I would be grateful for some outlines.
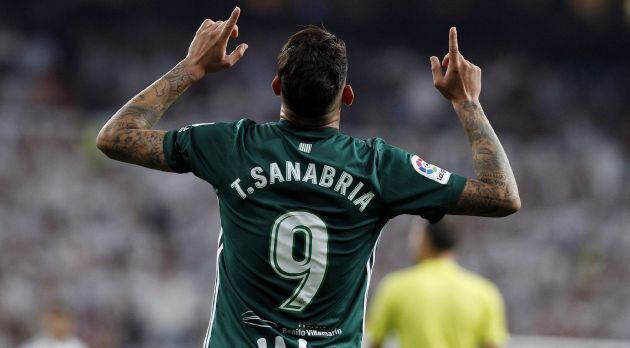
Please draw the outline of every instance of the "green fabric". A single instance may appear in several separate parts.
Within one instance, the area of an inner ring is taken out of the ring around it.
[[[360,347],[363,333],[364,302],[373,260],[373,254],[381,229],[390,218],[402,214],[418,214],[433,222],[439,220],[460,194],[467,179],[441,170],[432,174],[449,179],[442,184],[422,174],[412,163],[413,155],[387,144],[381,139],[362,140],[343,134],[332,128],[310,131],[297,129],[285,121],[260,124],[244,119],[237,122],[194,125],[166,133],[163,149],[169,166],[178,173],[191,172],[214,186],[219,199],[222,232],[219,243],[217,287],[209,333],[205,343],[207,347],[278,347],[275,340],[282,340],[287,347]]]

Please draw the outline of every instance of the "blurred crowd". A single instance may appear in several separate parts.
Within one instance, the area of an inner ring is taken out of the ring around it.
[[[630,184],[630,67],[626,60],[629,46],[614,41],[629,32],[626,20],[630,7],[625,1],[568,1],[551,6],[545,1],[514,1],[513,6],[524,12],[528,2],[538,15],[525,11],[523,24],[539,21],[539,31],[552,26],[544,19],[553,9],[562,9],[554,16],[574,31],[513,42],[506,38],[523,36],[521,27],[491,28],[482,23],[509,23],[505,18],[476,17],[472,0],[429,11],[400,0],[387,3],[411,6],[419,18],[432,18],[442,26],[410,34],[414,18],[402,9],[383,9],[375,1],[273,1],[245,1],[238,40],[250,44],[246,56],[232,70],[207,77],[183,96],[157,126],[169,130],[192,123],[249,118],[262,122],[278,119],[279,101],[270,90],[277,50],[298,23],[323,23],[347,41],[350,62],[349,79],[358,97],[354,105],[343,110],[341,131],[362,138],[378,136],[449,170],[473,176],[469,146],[450,106],[432,86],[428,57],[446,52],[449,8],[456,8],[461,51],[484,70],[482,104],[508,153],[521,190],[523,210],[507,219],[451,218],[464,236],[459,262],[495,281],[505,296],[510,330],[515,333],[630,339]],[[118,107],[180,60],[204,13],[183,14],[174,8],[178,21],[166,21],[166,2],[155,2],[155,10],[138,19],[148,2],[130,5],[123,1],[96,1],[93,8],[71,0],[40,6],[31,0],[11,5],[0,24],[0,347],[16,347],[39,333],[42,313],[61,304],[75,317],[77,335],[93,348],[126,347],[196,347],[203,339],[209,316],[219,223],[216,199],[210,186],[190,175],[160,173],[109,161],[93,145],[98,129]],[[372,287],[388,272],[412,264],[404,255],[409,217],[395,218],[382,235]],[[374,23],[377,11],[402,18],[399,22]],[[210,16],[230,13],[227,6],[207,9]],[[352,21],[345,24],[339,12],[345,6]]]

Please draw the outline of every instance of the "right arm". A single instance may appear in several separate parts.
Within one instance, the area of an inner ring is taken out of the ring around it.
[[[499,140],[484,113],[479,100],[479,96],[481,88],[481,69],[468,61],[460,54],[458,49],[456,28],[451,28],[449,35],[449,52],[441,65],[436,56],[431,57],[431,65],[434,83],[436,87],[445,97],[451,101],[470,143],[472,150],[474,167],[477,179],[468,179],[456,205],[449,210],[448,214],[498,217],[510,215],[520,209],[521,204],[516,182],[507,157]],[[442,65],[447,66],[446,74],[442,74]]]
[[[214,21],[207,19],[202,23],[191,43],[186,58],[178,64],[166,74],[134,97],[112,116],[108,122],[103,126],[96,139],[96,146],[111,159],[165,171],[173,171],[166,162],[163,146],[165,131],[152,129],[166,111],[181,94],[195,82],[203,78],[206,73],[213,72],[231,67],[241,58],[247,48],[247,44],[240,44],[230,55],[226,54],[226,47],[230,36],[234,37],[238,35],[237,21],[240,14],[240,8],[236,7],[227,21]]]
[[[112,159],[128,163],[141,165],[150,168],[165,171],[172,171],[167,164],[163,151],[163,141],[166,131],[152,129],[172,103],[195,81],[183,62],[179,63],[173,69],[137,95],[119,109],[101,129],[96,140],[96,146],[107,156]]]

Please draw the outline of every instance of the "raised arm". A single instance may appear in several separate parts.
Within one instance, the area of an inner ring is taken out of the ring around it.
[[[507,157],[499,140],[484,113],[479,100],[481,88],[481,69],[465,59],[458,50],[457,33],[456,28],[451,28],[449,35],[449,52],[441,64],[436,56],[431,57],[431,67],[435,86],[453,105],[471,145],[475,172],[478,180],[468,179],[456,206],[450,210],[448,214],[485,216],[496,217],[509,215],[519,210],[521,205],[517,185]],[[442,73],[442,65],[447,67],[446,74]]]
[[[238,37],[237,21],[240,14],[240,8],[236,7],[227,21],[213,21],[207,18],[197,31],[189,49],[187,56],[171,70],[129,101],[109,119],[100,131],[96,140],[97,147],[110,158],[125,162],[165,171],[172,171],[165,159],[163,151],[163,142],[165,131],[152,129],[172,103],[189,87],[195,82],[203,78],[206,73],[228,68],[234,65],[243,55],[247,48],[247,44],[241,44],[230,54],[226,55],[226,48],[229,37]]]

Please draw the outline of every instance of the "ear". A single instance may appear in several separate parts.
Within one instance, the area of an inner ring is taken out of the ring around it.
[[[351,86],[352,85],[345,85],[343,88],[342,94],[342,98],[341,99],[343,104],[348,105],[352,105],[353,102],[355,97],[353,90]]]
[[[275,95],[278,96],[282,95],[281,94],[281,88],[280,79],[278,75],[275,75],[274,79],[272,81],[271,86]]]

